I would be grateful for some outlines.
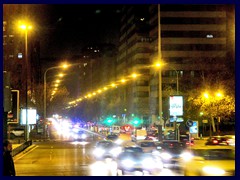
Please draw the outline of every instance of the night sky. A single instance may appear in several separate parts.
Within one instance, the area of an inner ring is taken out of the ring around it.
[[[87,5],[75,4],[67,5],[69,4],[62,5],[58,5],[34,5],[33,12],[35,18],[39,24],[38,36],[40,40],[41,44],[41,57],[47,57],[51,56],[60,57],[71,57],[71,55],[77,55],[81,53],[81,49],[82,47],[92,43],[109,43],[118,44],[118,33],[120,29],[119,23],[120,21],[120,17],[121,5]],[[35,10],[39,8],[41,6],[41,10],[37,12]]]

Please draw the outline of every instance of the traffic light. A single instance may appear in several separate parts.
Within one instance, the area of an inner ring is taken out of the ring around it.
[[[134,126],[138,126],[142,124],[141,118],[140,120],[138,117],[134,117],[131,124]]]
[[[104,124],[108,126],[110,126],[114,124],[115,121],[116,120],[111,117],[107,117],[104,121]]]

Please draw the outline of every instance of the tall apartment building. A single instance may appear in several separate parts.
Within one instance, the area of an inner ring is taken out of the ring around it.
[[[183,95],[187,93],[188,89],[201,87],[203,83],[202,75],[208,77],[208,73],[215,73],[223,70],[225,63],[234,63],[234,54],[229,52],[234,52],[234,40],[230,41],[234,33],[234,23],[233,19],[234,15],[233,11],[233,7],[226,5],[160,5],[160,19],[158,19],[158,5],[152,5],[150,8],[150,24],[152,28],[150,31],[150,35],[153,40],[153,49],[156,55],[158,48],[158,32],[159,28],[158,23],[160,23],[161,39],[161,49],[162,59],[165,65],[162,68],[162,75],[163,109],[163,117],[165,120],[169,119],[169,96],[178,94]],[[150,83],[151,114],[156,114],[158,107],[158,85],[158,76],[152,76]],[[176,92],[177,78],[178,74],[178,92]],[[217,76],[213,81],[218,81]]]
[[[117,78],[120,79],[123,77],[127,77],[134,73],[138,74],[135,80],[130,81],[126,86],[119,87],[119,95],[120,99],[118,103],[119,103],[119,114],[125,114],[129,121],[132,116],[136,116],[144,120],[148,120],[150,112],[149,109],[149,69],[151,50],[151,37],[149,37],[149,20],[148,5],[136,5],[134,6],[125,6],[122,11],[123,15],[121,19],[120,39],[119,46],[119,55],[117,61]]]
[[[212,73],[221,71],[227,63],[234,64],[234,19],[234,7],[230,5],[164,5],[160,5],[160,20],[158,17],[158,5],[148,5],[126,6],[123,12],[123,16],[121,22],[119,56],[117,64],[117,72],[118,76],[129,74],[136,71],[142,75],[134,82],[132,82],[131,86],[127,86],[120,91],[121,103],[127,110],[129,114],[133,113],[149,119],[153,122],[159,118],[159,79],[158,74],[152,67],[154,61],[158,54],[158,31],[160,30],[162,60],[165,64],[162,68],[162,116],[164,120],[169,120],[169,96],[178,94],[183,95],[187,93],[190,88],[199,88],[202,84],[202,77]]]
[[[20,108],[25,107],[26,99],[26,69],[28,70],[28,94],[29,98],[28,103],[30,106],[30,102],[34,102],[34,89],[35,85],[41,83],[41,68],[38,68],[41,66],[40,61],[40,43],[29,35],[28,38],[28,68],[26,68],[25,52],[25,34],[18,26],[18,21],[29,13],[29,5],[8,4],[4,4],[3,7],[3,70],[10,73],[10,77],[11,89],[15,89],[19,90],[20,94]]]

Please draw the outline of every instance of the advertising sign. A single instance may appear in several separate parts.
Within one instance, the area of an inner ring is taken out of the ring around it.
[[[193,123],[189,130],[190,130],[190,133],[193,134],[198,134],[198,121],[192,121]]]
[[[121,133],[120,132],[120,126],[112,126],[112,133],[117,134]]]
[[[183,96],[170,96],[169,102],[170,106],[170,116],[183,116]]]
[[[37,110],[35,109],[28,109],[27,112],[28,117],[27,115],[28,122],[27,123],[28,124],[36,124],[37,116]],[[26,109],[21,109],[21,125],[26,125],[26,113]]]

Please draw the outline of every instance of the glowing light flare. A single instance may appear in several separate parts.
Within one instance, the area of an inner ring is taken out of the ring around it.
[[[131,76],[132,78],[136,78],[137,76],[136,72],[135,74],[134,72]]]
[[[125,79],[121,79],[121,82],[124,83],[127,81]]]
[[[208,93],[204,93],[203,96],[208,99],[209,98],[209,94]]]

